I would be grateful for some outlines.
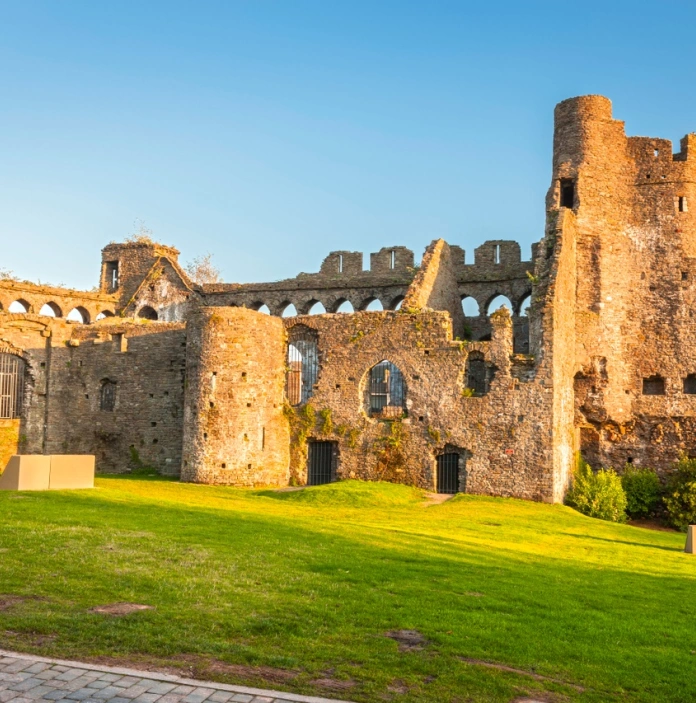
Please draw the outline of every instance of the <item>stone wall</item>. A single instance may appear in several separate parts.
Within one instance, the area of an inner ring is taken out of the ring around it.
[[[285,335],[282,320],[241,308],[208,308],[197,309],[188,321],[187,382],[183,444],[184,460],[181,477],[184,481],[244,486],[269,485],[288,485],[289,437],[288,421],[284,413],[285,363]]]
[[[450,315],[444,312],[366,312],[349,315],[306,316],[285,321],[290,333],[298,325],[316,330],[319,348],[320,371],[313,395],[307,405],[292,409],[292,480],[300,485],[307,481],[307,446],[312,440],[337,442],[337,477],[396,481],[434,490],[436,457],[445,451],[459,451],[466,460],[466,471],[462,478],[462,488],[468,492],[496,495],[512,495],[538,500],[553,500],[554,492],[550,447],[551,394],[533,381],[534,373],[515,368],[528,362],[512,357],[512,329],[509,314],[502,312],[495,314],[493,341],[465,343],[453,341]],[[366,390],[370,368],[387,359],[400,369],[406,385],[406,416],[400,419],[384,420],[370,417],[366,403]],[[489,392],[481,398],[465,395],[467,358],[472,351],[480,352],[496,371]]]

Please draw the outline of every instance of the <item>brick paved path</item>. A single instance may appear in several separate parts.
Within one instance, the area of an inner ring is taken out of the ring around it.
[[[24,655],[0,650],[0,703],[35,703],[39,701],[74,703],[218,703],[349,703],[329,699],[186,679],[174,675],[56,660],[30,655]]]

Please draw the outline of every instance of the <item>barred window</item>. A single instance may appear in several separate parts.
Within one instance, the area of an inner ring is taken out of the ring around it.
[[[403,416],[406,408],[406,393],[403,375],[397,366],[388,360],[383,360],[370,369],[367,387],[367,408],[371,417],[396,418]]]
[[[116,382],[107,379],[102,381],[100,392],[100,410],[109,412],[113,412],[115,408],[116,392]]]
[[[26,363],[22,358],[14,354],[2,352],[0,356],[0,419],[14,419],[20,417],[22,411],[24,394],[24,382]]]
[[[319,366],[318,357],[318,344],[316,331],[303,325],[297,325],[291,329],[289,334],[287,380],[287,386],[286,391],[288,399],[291,405],[299,405],[307,402],[313,393],[314,386],[317,382]]]

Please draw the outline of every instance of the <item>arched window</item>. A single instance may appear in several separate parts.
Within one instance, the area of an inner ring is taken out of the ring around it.
[[[104,379],[101,383],[100,394],[100,410],[109,412],[113,412],[115,408],[116,394],[116,382],[112,381],[108,379]]]
[[[403,302],[405,298],[402,294],[393,299],[389,306],[389,309],[396,311],[400,310]]]
[[[83,307],[79,306],[71,310],[65,318],[69,321],[87,324],[90,322],[89,312]]]
[[[471,296],[465,296],[462,300],[462,306],[465,317],[478,317],[480,314],[478,302]]]
[[[528,316],[528,312],[531,304],[531,295],[524,298],[520,305],[519,316]]]
[[[371,298],[364,302],[362,306],[361,305],[361,310],[370,311],[383,311],[383,306],[380,300],[376,298]]]
[[[485,395],[488,391],[494,375],[495,369],[487,364],[483,354],[477,351],[471,351],[467,360],[467,385],[468,395],[479,396]]]
[[[287,397],[291,405],[299,405],[305,403],[313,395],[313,389],[318,377],[319,368],[317,335],[316,331],[302,325],[298,325],[290,329],[289,336],[287,382]]]
[[[150,306],[144,306],[138,310],[137,317],[141,319],[149,320],[154,321],[158,320],[158,315],[156,311]]]
[[[269,305],[264,304],[259,307],[257,311],[263,314],[270,315],[270,310],[268,306]]]
[[[30,309],[30,304],[26,301],[21,299],[12,302],[8,308],[8,312],[13,313],[24,314],[29,313]]]
[[[283,318],[297,316],[297,312],[296,308],[293,303],[288,303],[284,308],[281,315]]]
[[[387,360],[383,360],[370,369],[367,385],[367,409],[370,416],[385,418],[398,418],[403,416],[406,408],[406,391],[402,373],[396,365]]]
[[[308,314],[312,315],[325,314],[326,310],[324,306],[321,302],[317,301],[311,305]]]
[[[336,313],[354,313],[354,308],[350,301],[344,299],[341,303],[341,300],[336,308]]]
[[[39,315],[51,317],[62,317],[62,312],[60,308],[55,302],[50,302],[43,305],[39,311]]]
[[[490,315],[502,307],[507,307],[511,315],[513,308],[510,301],[507,297],[502,295],[499,295],[492,299],[488,306],[487,314]]]
[[[25,361],[16,355],[2,352],[0,356],[0,419],[14,419],[20,417],[22,411],[24,391]]]
[[[115,316],[113,312],[108,310],[103,310],[96,316],[96,320],[98,321],[104,319]]]

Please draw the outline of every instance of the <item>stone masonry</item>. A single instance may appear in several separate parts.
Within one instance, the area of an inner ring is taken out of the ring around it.
[[[394,481],[444,491],[446,471],[453,471],[457,491],[562,501],[578,450],[595,466],[650,465],[663,474],[680,454],[696,455],[696,346],[693,317],[696,292],[696,134],[686,135],[677,154],[668,140],[626,136],[623,123],[613,119],[610,100],[598,95],[568,99],[556,106],[552,178],[546,201],[547,229],[527,262],[514,241],[486,241],[468,262],[464,250],[438,239],[427,248],[419,265],[406,247],[388,247],[370,255],[370,270],[364,270],[361,252],[331,251],[316,272],[273,283],[197,285],[179,267],[177,250],[145,239],[104,247],[99,291],[83,292],[4,279],[0,286],[0,463],[13,453],[95,453],[99,471],[128,471],[148,466],[188,481],[244,486],[303,484],[350,478]],[[508,297],[511,309],[489,314],[489,303],[500,294]],[[462,304],[474,300],[479,313],[465,315]],[[327,313],[310,314],[319,302]]]

